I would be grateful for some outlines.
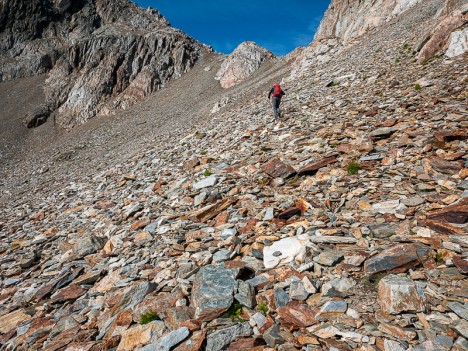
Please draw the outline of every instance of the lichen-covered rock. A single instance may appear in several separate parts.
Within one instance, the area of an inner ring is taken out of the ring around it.
[[[211,265],[203,267],[197,275],[194,282],[192,296],[192,303],[195,310],[195,318],[200,320],[209,321],[219,316],[230,308],[233,302],[233,298],[234,292],[237,286],[236,273],[236,269],[227,268],[221,264],[219,265]]]

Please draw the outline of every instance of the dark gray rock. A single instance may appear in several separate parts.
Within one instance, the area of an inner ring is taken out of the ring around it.
[[[73,247],[73,251],[78,258],[81,258],[91,254],[95,253],[103,247],[105,243],[105,238],[101,238],[93,236],[89,236],[79,240],[75,243]]]
[[[255,288],[249,284],[245,282],[241,281],[239,281],[238,292],[234,297],[239,303],[247,307],[248,308],[252,309],[254,308],[256,304],[255,293]]]
[[[223,265],[209,265],[200,269],[196,276],[193,287],[192,294],[192,303],[195,310],[195,318],[206,321],[216,318],[229,309],[233,302],[234,291],[237,287],[237,283],[236,279],[237,271],[234,269],[227,268]]]

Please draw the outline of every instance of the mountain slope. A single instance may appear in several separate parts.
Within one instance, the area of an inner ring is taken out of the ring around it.
[[[287,93],[282,104],[284,121],[274,124],[267,95],[272,83],[290,76],[292,66],[285,60],[271,60],[241,84],[223,90],[214,79],[224,57],[206,51],[191,70],[139,104],[108,118],[100,117],[36,149],[9,163],[1,177],[4,202],[0,216],[0,342],[5,350],[112,350],[283,350],[405,351],[442,350],[464,351],[467,347],[466,292],[468,288],[467,226],[468,56],[436,57],[423,66],[417,63],[418,53],[412,50],[445,2],[424,0],[390,21],[362,35],[355,44],[341,48],[325,61],[315,60],[296,77],[283,85]],[[214,104],[220,109],[210,114]]]

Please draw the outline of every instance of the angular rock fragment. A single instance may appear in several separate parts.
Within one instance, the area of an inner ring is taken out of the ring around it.
[[[252,334],[252,330],[249,323],[241,323],[227,328],[216,331],[212,333],[207,336],[206,351],[221,351],[226,347],[239,336],[246,336]]]
[[[237,201],[237,199],[233,198],[227,198],[220,201],[215,204],[209,205],[198,210],[189,215],[190,219],[194,221],[203,223],[215,217],[219,214]]]
[[[291,166],[283,162],[278,159],[273,159],[267,163],[262,166],[262,171],[266,173],[270,176],[274,178],[288,178],[292,176],[296,173],[295,169]]]
[[[398,273],[407,271],[410,268],[420,265],[427,259],[430,248],[426,246],[418,244],[401,244],[388,249],[369,259],[365,262],[364,269],[367,274],[374,274],[388,272]]]
[[[404,312],[421,312],[425,310],[425,297],[422,290],[412,279],[398,276],[396,275],[389,275],[381,280],[378,285],[379,303],[384,311],[389,314],[398,314]]]
[[[287,238],[274,242],[273,245],[265,247],[263,252],[264,260],[264,266],[268,269],[291,262],[297,259],[301,259],[305,252],[306,245],[308,241],[308,235],[304,236],[300,236],[289,238]]]
[[[307,165],[301,168],[298,172],[299,175],[304,175],[315,174],[319,169],[324,167],[330,164],[337,162],[337,155],[333,155],[326,157],[316,162]]]
[[[279,317],[284,321],[300,327],[305,328],[318,323],[315,317],[319,309],[314,309],[300,301],[291,301],[285,306],[277,308]]]
[[[457,174],[462,168],[463,170],[463,164],[459,162],[455,161],[448,161],[443,159],[439,157],[433,157],[430,159],[430,163],[433,169],[441,173],[448,174],[453,174],[451,175]]]
[[[219,316],[229,309],[233,302],[233,297],[235,289],[237,285],[236,277],[237,273],[235,269],[226,268],[224,265],[209,265],[200,269],[196,276],[193,286],[192,295],[192,303],[195,310],[195,318],[205,321],[209,321]]]

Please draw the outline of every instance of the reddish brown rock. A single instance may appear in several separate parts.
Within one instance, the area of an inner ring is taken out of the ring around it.
[[[51,302],[54,303],[62,303],[66,301],[76,300],[78,298],[86,293],[86,290],[82,289],[80,286],[76,285],[71,285],[58,291],[54,294],[51,297]]]
[[[164,313],[168,309],[175,307],[177,300],[184,298],[184,294],[179,290],[177,290],[171,293],[164,293],[160,294],[155,297],[148,297],[135,307],[133,311],[133,320],[137,323],[139,323],[142,315],[147,314],[153,312],[160,314]]]
[[[207,330],[202,330],[204,331],[198,331],[194,333],[193,334],[189,339],[183,342],[174,349],[174,351],[197,351],[201,350],[204,341],[206,336]]]
[[[464,131],[452,131],[448,132],[439,132],[434,134],[434,138],[433,142],[434,146],[438,147],[439,148],[445,148],[446,144],[452,141],[457,140],[464,140],[468,139],[468,133]]]
[[[300,209],[296,207],[292,207],[278,214],[277,217],[278,219],[287,221],[289,219],[296,215],[300,215],[302,214],[301,209]]]
[[[311,326],[318,323],[314,316],[318,313],[318,309],[313,309],[301,301],[290,301],[286,306],[278,308],[278,316],[283,320],[294,325],[304,328]]]
[[[203,207],[203,208],[192,213],[189,217],[192,221],[203,223],[215,217],[219,214],[237,201],[237,198],[226,198],[214,204]]]
[[[430,163],[433,169],[441,173],[448,174],[454,174],[452,175],[459,173],[459,171],[463,169],[463,163],[454,161],[448,161],[443,159],[439,157],[433,157],[430,159]]]
[[[31,319],[31,316],[27,314],[20,310],[7,314],[2,316],[0,316],[0,333],[6,333],[8,332],[22,322],[26,321]]]
[[[433,212],[428,216],[428,219],[433,221],[453,223],[454,224],[464,224],[468,223],[468,198],[465,198],[456,204],[446,207],[441,210]]]
[[[291,166],[283,162],[278,159],[273,159],[261,167],[262,171],[266,173],[270,176],[274,178],[288,178],[292,176],[296,173],[295,169]]]
[[[461,256],[454,256],[452,259],[454,264],[460,272],[460,273],[467,274],[468,274],[468,258]]]
[[[330,164],[337,162],[337,155],[331,155],[329,156],[324,158],[316,162],[307,165],[301,168],[298,173],[300,175],[304,175],[315,174],[319,169],[324,167]]]
[[[228,350],[231,351],[244,350],[247,348],[251,348],[259,346],[262,346],[266,344],[263,338],[261,337],[255,337],[255,338],[240,336],[235,341],[230,344]]]

